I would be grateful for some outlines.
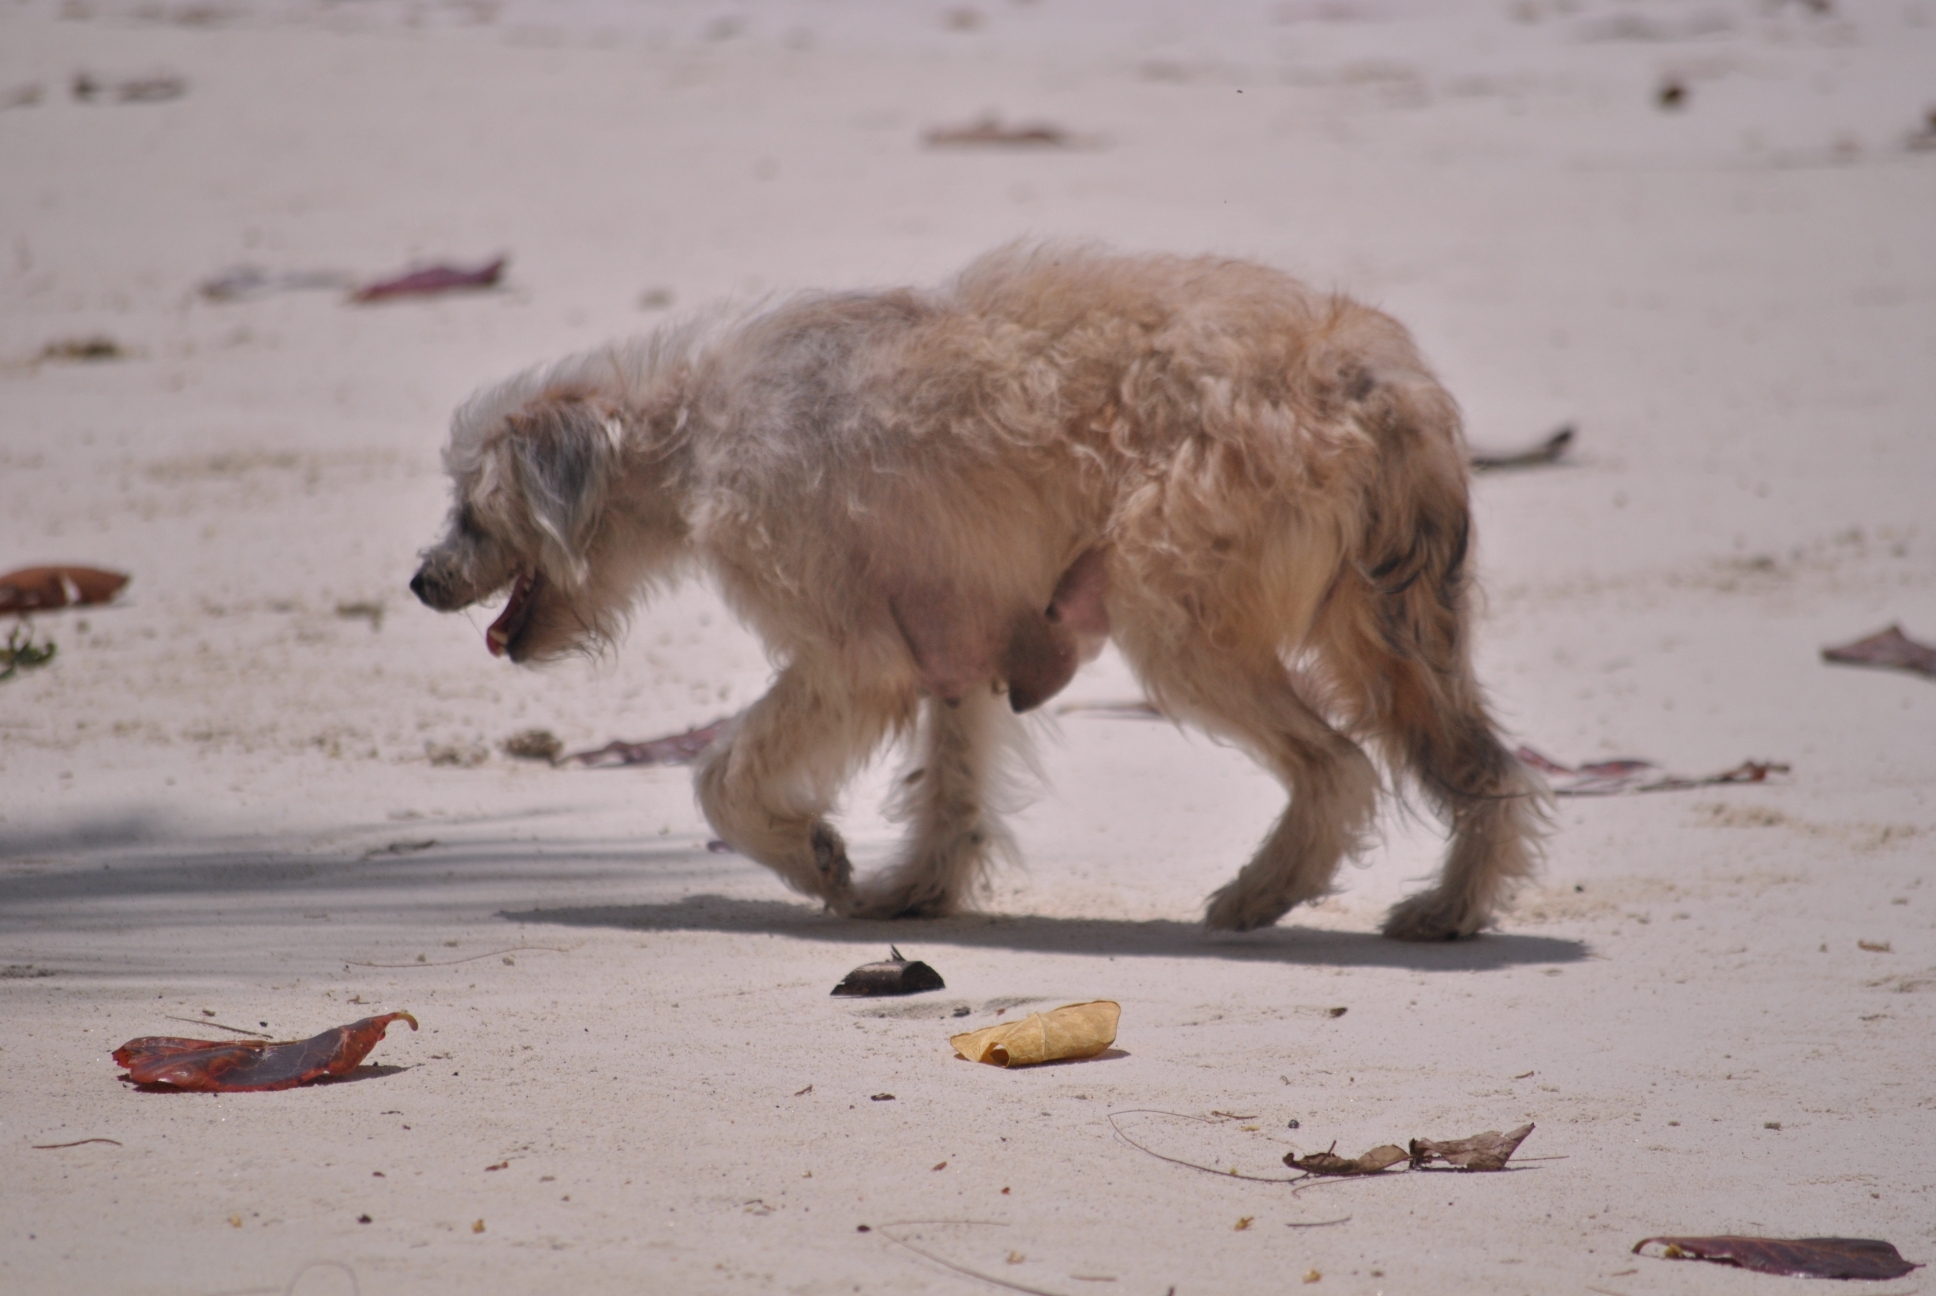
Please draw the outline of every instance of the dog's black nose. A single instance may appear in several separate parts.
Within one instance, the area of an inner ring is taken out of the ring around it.
[[[426,584],[424,572],[420,569],[413,577],[409,583],[410,590],[418,599],[428,605],[430,601],[426,591]]]

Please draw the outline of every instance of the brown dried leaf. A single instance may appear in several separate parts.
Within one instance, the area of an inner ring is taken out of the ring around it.
[[[1771,774],[1788,774],[1791,767],[1785,763],[1750,760],[1724,772],[1702,776],[1684,776],[1665,773],[1651,761],[1629,758],[1587,763],[1570,768],[1529,747],[1523,746],[1514,753],[1519,760],[1543,774],[1554,796],[1590,796],[1645,792],[1674,791],[1724,784],[1765,782]]]
[[[1661,1259],[1701,1259],[1774,1275],[1821,1278],[1886,1280],[1898,1278],[1923,1265],[1906,1261],[1891,1243],[1873,1239],[1829,1238],[1780,1239],[1725,1235],[1700,1237],[1651,1237],[1634,1244],[1635,1255],[1652,1242],[1662,1245]]]
[[[1380,1145],[1355,1158],[1348,1158],[1335,1155],[1335,1143],[1327,1151],[1298,1157],[1293,1153],[1287,1153],[1283,1159],[1287,1166],[1316,1175],[1361,1175],[1381,1172],[1398,1163],[1407,1159],[1407,1152],[1395,1145]]]
[[[1496,1129],[1466,1138],[1442,1141],[1414,1138],[1410,1143],[1410,1160],[1412,1168],[1419,1168],[1435,1160],[1441,1160],[1462,1170],[1495,1171],[1503,1169],[1519,1145],[1536,1127],[1529,1123],[1503,1135]]]

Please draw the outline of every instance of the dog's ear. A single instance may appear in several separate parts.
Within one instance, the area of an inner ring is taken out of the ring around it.
[[[597,526],[610,485],[617,471],[624,430],[615,413],[580,397],[549,397],[510,417],[507,444],[516,480],[530,519],[539,536],[547,573],[569,585],[582,584],[588,574],[586,547]]]

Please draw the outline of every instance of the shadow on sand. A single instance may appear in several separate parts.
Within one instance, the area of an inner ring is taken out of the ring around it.
[[[1518,965],[1573,963],[1587,958],[1587,947],[1580,941],[1516,934],[1488,934],[1472,940],[1426,944],[1393,941],[1374,934],[1285,925],[1244,934],[1208,933],[1199,924],[1168,920],[1139,921],[1008,915],[969,915],[939,919],[861,920],[829,916],[803,903],[694,894],[671,903],[550,908],[500,912],[499,918],[520,923],[615,928],[632,931],[762,933],[809,940],[914,945],[924,943],[1045,953],[1146,957],[1201,958],[1331,966],[1400,967],[1426,971],[1479,971]]]

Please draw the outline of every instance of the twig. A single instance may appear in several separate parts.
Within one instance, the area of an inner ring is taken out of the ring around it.
[[[1117,1122],[1117,1116],[1133,1114],[1158,1114],[1208,1124],[1217,1123],[1206,1118],[1159,1109],[1129,1109],[1124,1111],[1108,1113],[1107,1118],[1118,1138],[1136,1149],[1161,1160],[1227,1179],[1232,1178],[1252,1182],[1286,1184],[1298,1183],[1313,1176],[1304,1173],[1294,1177],[1264,1177],[1242,1174],[1233,1170],[1227,1171],[1162,1154],[1134,1140],[1124,1133]]]
[[[382,963],[345,960],[346,966],[386,969],[450,966],[492,957],[521,952],[538,951],[563,953],[572,951],[561,947],[524,946],[505,948],[456,959],[432,962],[420,961],[401,963]]]
[[[65,1143],[46,1145],[30,1145],[35,1150],[52,1150],[68,1148],[95,1143],[104,1143],[116,1146],[124,1146],[118,1140],[102,1137],[95,1137]]]
[[[974,1225],[1006,1227],[1005,1223],[997,1221],[957,1220],[919,1220],[915,1221],[898,1221],[888,1224],[875,1226],[875,1231],[888,1240],[930,1261],[957,1273],[1030,1296],[1062,1296],[1062,1293],[1051,1292],[1000,1278],[956,1263],[890,1233],[888,1229],[926,1225]]]
[[[360,1296],[360,1284],[355,1270],[348,1264],[339,1260],[325,1259],[309,1262],[296,1272],[284,1290],[284,1296],[291,1296],[305,1274],[313,1268],[332,1267],[340,1270],[348,1276],[351,1284],[352,1296]]]
[[[255,1030],[230,1026],[220,1022],[204,1018],[194,1018],[172,1015],[163,1015],[165,1019],[203,1026],[210,1026],[265,1040],[271,1037],[265,1033]]]

